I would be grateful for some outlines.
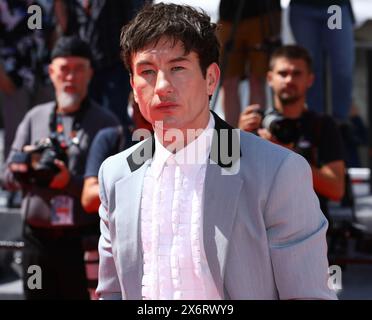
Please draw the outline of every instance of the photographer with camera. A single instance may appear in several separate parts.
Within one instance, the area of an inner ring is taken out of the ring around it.
[[[255,132],[262,137],[299,153],[305,157],[311,166],[312,171],[314,188],[319,197],[322,210],[329,219],[327,212],[327,199],[338,201],[343,197],[345,186],[345,164],[341,136],[335,123],[330,116],[318,114],[308,109],[305,103],[307,92],[314,80],[314,75],[312,69],[312,61],[306,49],[296,45],[288,45],[277,49],[270,58],[270,69],[267,75],[267,80],[274,93],[274,110],[268,110],[264,115],[259,105],[248,106],[241,114],[239,124],[240,129],[247,131]]]
[[[119,122],[113,114],[93,103],[87,96],[87,88],[92,75],[91,60],[91,53],[88,45],[77,37],[62,37],[57,42],[52,52],[52,60],[49,66],[49,74],[55,89],[56,101],[36,106],[27,113],[18,128],[7,162],[8,167],[5,173],[4,180],[8,189],[22,189],[24,196],[22,204],[22,211],[24,219],[24,237],[25,247],[23,253],[24,292],[26,299],[89,299],[85,270],[83,241],[99,233],[99,220],[97,216],[85,214],[80,202],[86,159],[91,142],[98,131],[105,127],[117,125]],[[38,265],[42,271],[42,290],[28,288],[28,268],[32,265]]]

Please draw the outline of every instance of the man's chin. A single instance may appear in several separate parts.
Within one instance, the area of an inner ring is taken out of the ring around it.
[[[57,99],[58,107],[65,112],[70,113],[68,112],[73,112],[79,109],[81,101],[81,96],[77,94],[70,94],[66,92],[63,92],[57,96]]]
[[[299,97],[295,96],[281,96],[280,99],[281,103],[285,105],[292,104],[298,101],[299,99]]]
[[[170,116],[165,116],[167,117],[158,118],[160,119],[155,120],[155,127],[158,128],[166,129],[168,130],[173,128],[177,128],[177,124],[180,122],[174,117]]]

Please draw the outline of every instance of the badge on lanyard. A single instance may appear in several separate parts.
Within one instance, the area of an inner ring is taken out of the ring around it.
[[[57,196],[51,199],[52,214],[51,219],[51,224],[53,225],[64,226],[72,225],[73,223],[73,198],[72,198],[68,196]]]
[[[79,145],[79,138],[76,130],[73,130],[70,135],[70,140],[72,145],[80,146]]]

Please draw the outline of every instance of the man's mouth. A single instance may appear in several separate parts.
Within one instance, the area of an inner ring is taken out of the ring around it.
[[[297,89],[296,88],[294,85],[288,85],[284,87],[283,87],[282,91],[284,91],[288,92],[288,91],[292,92]]]
[[[179,106],[173,102],[167,102],[165,103],[161,103],[154,106],[155,111],[156,110],[163,111],[169,111],[173,110]]]
[[[67,84],[69,85],[64,85],[64,88],[63,88],[65,92],[75,92],[76,90],[75,86],[73,85],[71,85]]]

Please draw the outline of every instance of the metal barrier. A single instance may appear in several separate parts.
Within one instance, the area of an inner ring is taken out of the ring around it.
[[[370,168],[349,168],[348,170],[352,183],[355,202],[353,208],[343,208],[339,206],[332,207],[332,202],[330,202],[331,207],[330,211],[333,221],[337,226],[336,231],[331,236],[330,246],[337,249],[328,256],[331,264],[345,265],[350,264],[372,264],[372,229],[366,225],[366,221],[357,216],[362,210],[368,210],[372,209],[372,199],[371,190],[369,182],[371,178]],[[369,220],[372,221],[372,210],[370,216]]]

